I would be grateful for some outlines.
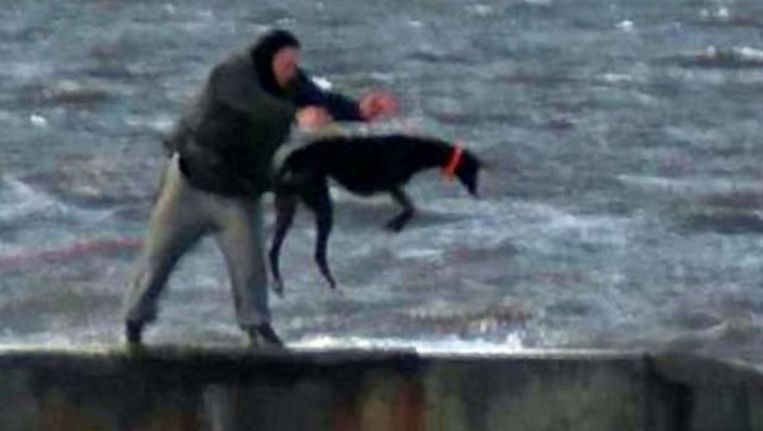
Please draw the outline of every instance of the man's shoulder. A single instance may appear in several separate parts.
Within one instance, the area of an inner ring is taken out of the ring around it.
[[[231,74],[240,73],[244,71],[248,72],[252,70],[253,64],[249,55],[245,52],[235,52],[230,54],[214,66],[211,72],[211,76],[222,74],[226,75]]]

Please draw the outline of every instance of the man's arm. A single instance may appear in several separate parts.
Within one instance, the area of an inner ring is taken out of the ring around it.
[[[300,70],[297,77],[297,83],[295,99],[298,108],[302,108],[310,106],[320,106],[327,110],[333,119],[337,121],[364,121],[365,119],[361,112],[359,102],[349,97],[336,92],[327,91],[319,87],[307,74]]]

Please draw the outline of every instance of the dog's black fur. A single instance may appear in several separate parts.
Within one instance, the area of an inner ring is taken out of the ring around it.
[[[277,172],[274,189],[276,193],[275,205],[277,214],[275,232],[269,254],[271,269],[276,282],[275,290],[279,295],[283,295],[283,284],[280,277],[279,260],[280,247],[292,223],[298,201],[302,202],[316,214],[317,238],[315,258],[322,273],[334,289],[335,283],[326,259],[328,237],[331,231],[333,214],[327,181],[329,176],[352,193],[365,196],[380,193],[389,193],[404,209],[387,223],[387,228],[393,231],[400,231],[414,214],[415,208],[403,188],[411,177],[422,170],[446,166],[451,160],[455,147],[439,139],[398,135],[377,136],[324,138],[296,150],[287,157]],[[464,150],[454,174],[472,195],[477,196],[478,174],[483,163],[468,150]]]

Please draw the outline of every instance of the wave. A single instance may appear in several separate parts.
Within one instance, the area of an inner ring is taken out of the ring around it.
[[[50,194],[37,190],[19,179],[7,177],[2,177],[0,184],[0,222],[6,224],[22,219],[26,219],[31,216],[41,214],[49,214],[64,213],[68,211],[68,207],[63,203]]]
[[[688,215],[685,219],[684,226],[692,230],[703,231],[710,231],[725,234],[763,234],[763,218],[759,212],[755,211],[707,211]]]
[[[759,27],[763,26],[763,21],[753,16],[733,13],[726,7],[719,7],[715,10],[703,9],[700,12],[700,17],[699,24],[709,26],[746,27]]]
[[[713,326],[703,330],[695,331],[672,337],[658,348],[669,351],[691,352],[726,358],[734,358],[758,364],[763,364],[760,359],[763,355],[763,328],[760,317],[748,314],[726,319]]]
[[[741,47],[721,48],[714,46],[708,46],[704,51],[676,56],[676,60],[681,67],[714,68],[742,69],[751,68],[763,68],[763,50],[746,46]]]
[[[81,108],[94,108],[98,105],[113,100],[115,96],[111,91],[101,86],[68,80],[62,80],[57,82],[49,83],[38,82],[26,85],[21,88],[21,99],[34,106],[46,105],[55,106],[61,105],[74,106]]]
[[[427,308],[411,311],[403,315],[400,320],[414,325],[418,328],[426,328],[433,331],[449,333],[483,333],[492,332],[502,327],[520,325],[532,317],[529,311],[518,305],[507,305],[495,304],[483,308],[475,309],[434,310]]]
[[[41,265],[61,263],[80,259],[95,255],[111,255],[136,250],[142,243],[142,238],[136,237],[118,237],[114,238],[94,238],[76,241],[72,243],[50,248],[33,248],[11,254],[0,256],[0,273],[16,272],[30,270]]]
[[[130,172],[126,173],[127,166],[115,158],[99,157],[72,157],[60,163],[53,169],[28,173],[20,179],[27,187],[37,189],[39,193],[44,193],[60,198],[63,202],[72,203],[80,207],[97,208],[141,201],[148,198],[153,191],[151,188],[144,188],[144,184],[135,182],[131,180]],[[125,181],[126,177],[131,181]]]
[[[752,189],[748,190],[735,190],[725,193],[712,193],[704,196],[699,200],[705,204],[718,207],[744,209],[749,209],[754,210],[759,208],[763,208],[763,191]]]
[[[684,194],[709,195],[754,192],[759,189],[759,183],[752,181],[741,181],[722,176],[688,176],[677,178],[668,176],[650,175],[624,174],[620,174],[615,177],[618,181],[627,186],[638,187],[645,189],[655,189]]]

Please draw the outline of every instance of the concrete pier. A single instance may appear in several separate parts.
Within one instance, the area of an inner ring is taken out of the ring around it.
[[[495,355],[425,355],[410,351],[284,351],[254,352],[243,349],[164,347],[131,353],[121,347],[78,350],[0,348],[0,429],[10,431],[159,430],[163,431],[226,430],[392,430],[396,431],[443,430],[554,430],[621,431],[630,430],[731,431],[763,430],[763,372],[752,366],[688,356],[592,351],[538,351]]]

